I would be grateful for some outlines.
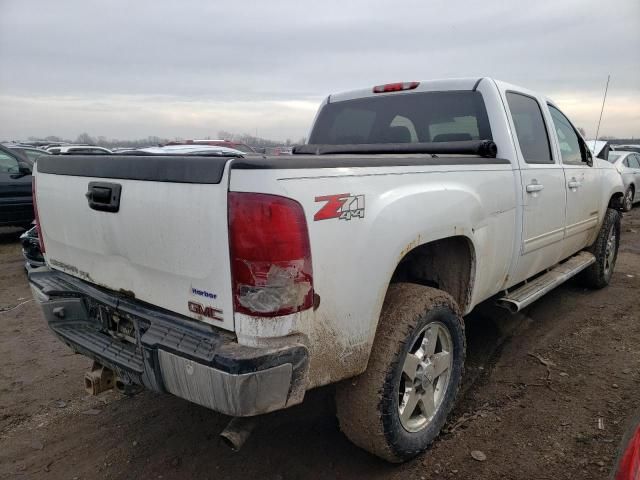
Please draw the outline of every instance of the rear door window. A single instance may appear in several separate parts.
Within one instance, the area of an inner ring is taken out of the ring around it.
[[[507,92],[506,96],[509,108],[516,132],[517,139],[524,159],[526,163],[535,164],[544,164],[553,163],[548,134],[540,106],[536,99],[525,95],[513,92]]]
[[[629,166],[636,169],[640,168],[640,161],[637,155],[633,154],[631,155],[629,155]]]

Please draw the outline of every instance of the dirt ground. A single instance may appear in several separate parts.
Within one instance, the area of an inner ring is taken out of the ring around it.
[[[303,405],[264,417],[239,454],[228,450],[217,438],[229,418],[173,397],[145,392],[129,399],[111,391],[94,398],[85,395],[82,378],[91,361],[73,354],[50,334],[30,294],[15,231],[0,231],[0,478],[93,479],[101,478],[322,479],[425,479],[429,478],[520,479],[607,479],[617,454],[618,442],[640,404],[640,314],[637,307],[640,294],[640,207],[624,217],[622,241],[615,274],[609,287],[599,291],[587,291],[573,282],[560,287],[520,314],[510,316],[486,303],[467,319],[469,362],[461,398],[444,432],[427,452],[402,466],[389,465],[351,445],[340,432],[334,414],[331,387],[310,392]],[[469,453],[474,450],[485,452],[486,461],[475,461]]]

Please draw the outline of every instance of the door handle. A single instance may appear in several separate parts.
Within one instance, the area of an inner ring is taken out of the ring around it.
[[[544,185],[535,183],[533,183],[526,186],[526,190],[529,194],[530,193],[538,192],[544,189]]]
[[[581,186],[581,182],[577,181],[574,176],[567,184],[570,189],[574,189],[574,190],[580,187]]]

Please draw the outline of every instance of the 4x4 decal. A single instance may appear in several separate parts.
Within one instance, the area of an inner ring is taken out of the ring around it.
[[[364,218],[365,200],[364,195],[354,195],[347,193],[343,194],[330,195],[315,197],[315,202],[326,202],[324,206],[318,210],[314,216],[314,221],[324,220],[336,218],[344,220],[351,220],[352,217]]]

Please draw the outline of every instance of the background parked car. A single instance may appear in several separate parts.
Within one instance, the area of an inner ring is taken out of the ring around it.
[[[34,216],[32,196],[32,165],[10,149],[0,146],[0,226],[16,226],[29,228]]]
[[[50,153],[42,149],[34,147],[17,144],[13,145],[8,145],[7,148],[8,148],[22,158],[22,160],[31,164],[32,165],[39,157],[50,155]]]
[[[246,154],[256,154],[257,152],[250,146],[246,144],[242,143],[235,142],[228,140],[187,140],[179,142],[177,141],[167,143],[167,146],[182,145],[205,145],[214,146],[225,147],[233,149],[238,150]]]
[[[613,148],[609,141],[603,140],[587,140],[586,142],[588,147],[591,151],[594,156],[602,159],[607,160],[608,158],[608,154]]]
[[[615,145],[614,148],[617,151],[630,151],[638,153],[640,153],[640,145],[632,144],[630,145],[625,144],[621,145]]]
[[[637,194],[637,190],[640,185],[640,154],[633,151],[628,151],[617,150],[609,152],[608,160],[615,165],[622,177],[625,189],[623,205],[623,211],[627,212],[630,211],[634,203],[640,200],[640,195]]]
[[[78,155],[85,154],[112,154],[111,150],[103,147],[87,145],[65,145],[63,146],[48,147],[47,151],[52,154],[74,154]]]
[[[225,147],[205,145],[168,145],[161,147],[149,147],[117,152],[119,154],[136,154],[181,155],[208,155],[231,156],[245,156],[245,153],[239,150]]]

